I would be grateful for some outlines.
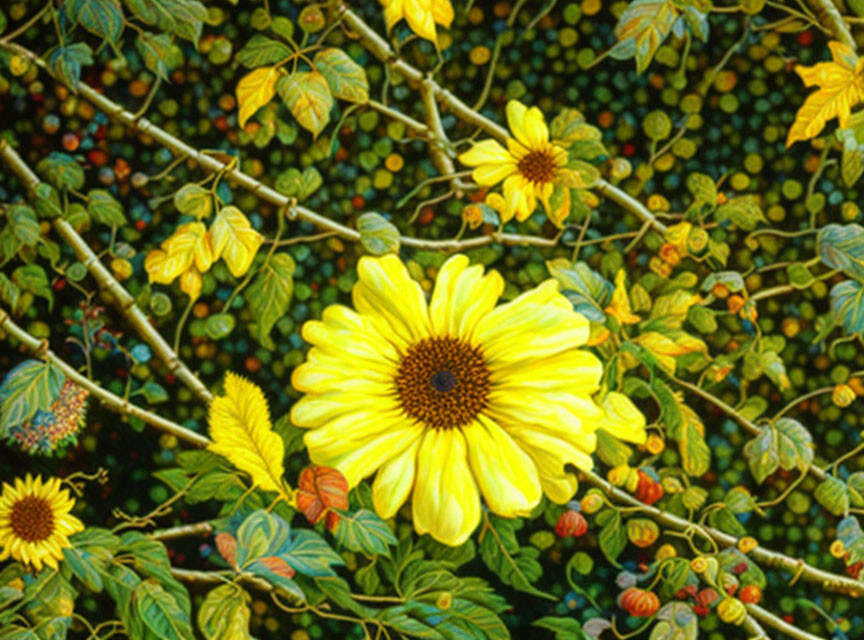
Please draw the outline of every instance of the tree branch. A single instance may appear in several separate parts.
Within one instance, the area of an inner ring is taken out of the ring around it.
[[[114,411],[137,418],[158,429],[196,446],[207,447],[211,441],[206,437],[139,407],[106,390],[83,375],[50,350],[47,341],[41,341],[16,324],[5,309],[0,308],[0,330],[17,339],[33,354],[49,361],[77,384],[86,389],[105,406]]]
[[[440,104],[450,110],[461,120],[482,130],[504,144],[511,136],[506,129],[473,109],[460,99],[431,79],[426,79],[420,70],[398,57],[388,43],[343,2],[338,10],[346,26],[356,33],[362,45],[381,61],[389,66],[391,70],[403,76],[408,83],[422,92],[424,85]],[[618,204],[644,222],[649,222],[654,230],[662,234],[666,231],[666,225],[660,221],[642,204],[617,187],[601,179],[596,190]]]
[[[819,584],[826,591],[842,593],[854,598],[864,598],[864,583],[846,576],[837,575],[814,567],[801,560],[767,549],[760,545],[747,554],[761,564],[786,571],[805,580]],[[698,524],[644,503],[613,485],[594,472],[590,471],[581,471],[585,480],[602,491],[610,498],[632,507],[638,507],[641,511],[667,527],[680,531],[696,530],[705,538],[713,539],[720,547],[735,547],[738,541],[736,537],[714,528]]]
[[[303,220],[325,230],[333,232],[345,240],[358,242],[360,238],[359,232],[321,215],[293,201],[252,177],[191,146],[153,124],[145,118],[138,118],[131,112],[106,97],[85,83],[79,81],[78,94],[116,121],[151,138],[180,156],[192,159],[205,170],[212,173],[221,173],[229,180],[246,189],[258,197],[287,211],[290,218]],[[431,240],[402,236],[399,242],[404,246],[429,250],[458,251],[495,243],[510,245],[530,245],[544,247],[556,246],[556,241],[541,237],[506,233],[493,233],[464,240]],[[60,82],[39,56],[26,48],[14,43],[0,41],[0,47],[26,57],[42,68]]]
[[[163,541],[184,538],[184,537],[207,536],[213,533],[214,528],[211,523],[206,521],[197,523],[173,527],[155,531],[147,535],[152,539]]]
[[[746,606],[751,616],[768,626],[769,626],[796,640],[825,640],[824,638],[812,634],[790,624],[778,617],[772,614],[760,606],[755,604],[747,604]]]
[[[836,39],[850,47],[854,52],[857,46],[853,37],[837,8],[831,0],[806,0],[807,4],[815,14],[824,27],[828,29]]]

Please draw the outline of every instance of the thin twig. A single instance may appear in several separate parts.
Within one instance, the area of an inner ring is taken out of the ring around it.
[[[74,251],[78,259],[88,270],[101,289],[111,294],[115,307],[134,328],[138,334],[153,350],[156,355],[165,365],[169,371],[175,375],[185,384],[205,403],[209,404],[213,398],[212,394],[181,360],[151,323],[146,315],[137,305],[132,297],[101,262],[86,242],[69,223],[61,218],[56,218],[53,222],[55,230]],[[0,156],[22,181],[30,196],[41,181],[23,160],[17,152],[4,140],[0,140]]]
[[[137,418],[158,429],[196,446],[205,447],[211,443],[209,439],[180,425],[139,407],[106,390],[80,373],[49,349],[47,342],[41,341],[16,324],[5,309],[0,308],[0,332],[4,332],[20,341],[31,353],[46,360],[63,372],[65,376],[87,390],[104,405],[108,408],[119,413]]]

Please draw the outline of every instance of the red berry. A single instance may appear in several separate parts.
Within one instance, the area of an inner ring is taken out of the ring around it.
[[[559,518],[555,526],[555,532],[560,537],[579,537],[585,534],[589,528],[586,520],[582,514],[574,510],[566,510]]]
[[[630,587],[621,593],[618,600],[620,606],[632,616],[637,617],[648,617],[656,613],[660,606],[660,602],[658,596],[650,591],[634,587]]]
[[[762,593],[759,587],[755,585],[749,585],[742,588],[738,597],[742,602],[747,603],[757,604],[761,601]]]

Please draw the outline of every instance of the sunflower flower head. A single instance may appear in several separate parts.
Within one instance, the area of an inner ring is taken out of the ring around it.
[[[28,473],[25,479],[15,478],[14,486],[4,482],[0,496],[0,562],[10,557],[38,571],[45,565],[56,569],[58,561],[63,558],[62,549],[70,547],[69,536],[85,529],[80,520],[70,514],[74,503],[67,490],[62,489],[59,478],[52,478],[44,483],[41,476],[33,477]]]
[[[414,33],[421,37],[431,41],[438,46],[436,23],[448,29],[454,18],[454,12],[450,0],[380,0],[384,8],[385,19],[388,31],[392,29],[400,20],[405,19]]]
[[[459,156],[460,163],[474,168],[472,175],[475,182],[483,186],[491,186],[503,181],[503,205],[500,212],[504,223],[515,217],[519,222],[526,219],[536,210],[538,199],[553,219],[550,199],[557,184],[573,182],[572,172],[567,167],[568,157],[566,149],[550,139],[549,130],[542,112],[536,107],[529,108],[514,99],[507,104],[507,118],[512,137],[506,141],[506,147],[492,139],[483,140]]]
[[[552,279],[505,304],[497,305],[505,285],[501,276],[456,254],[441,267],[430,302],[397,255],[361,258],[353,294],[354,309],[335,304],[325,309],[321,320],[308,321],[302,328],[303,339],[312,344],[305,363],[294,370],[291,384],[306,395],[291,408],[292,423],[310,429],[304,439],[314,464],[339,468],[352,487],[374,473],[373,498],[376,511],[384,518],[392,517],[410,497],[415,529],[451,546],[463,543],[480,522],[481,498],[492,512],[506,517],[527,516],[545,494],[556,503],[566,504],[578,487],[572,467],[591,469],[598,427],[638,444],[645,441],[644,418],[626,397],[615,392],[596,402],[603,370],[600,360],[582,347],[589,337],[589,323],[560,292]]]

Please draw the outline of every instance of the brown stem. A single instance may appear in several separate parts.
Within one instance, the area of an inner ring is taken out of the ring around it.
[[[74,251],[80,262],[85,265],[101,289],[110,292],[115,307],[135,329],[140,337],[152,348],[158,358],[205,403],[209,404],[213,398],[212,394],[181,360],[150,322],[148,318],[136,304],[133,298],[102,263],[86,242],[65,219],[57,218],[52,222],[56,231]],[[0,154],[6,163],[21,179],[31,196],[41,181],[20,156],[5,140],[0,140]]]
[[[158,530],[148,534],[150,538],[161,541],[200,536],[208,536],[214,532],[213,525],[209,522],[200,522],[198,523],[184,525]]]
[[[11,317],[4,309],[0,308],[0,330],[17,339],[33,354],[49,361],[78,385],[86,389],[106,407],[119,413],[137,418],[158,429],[196,446],[207,447],[211,441],[206,437],[139,407],[106,390],[80,373],[50,350],[45,342],[41,341],[16,324]]]

